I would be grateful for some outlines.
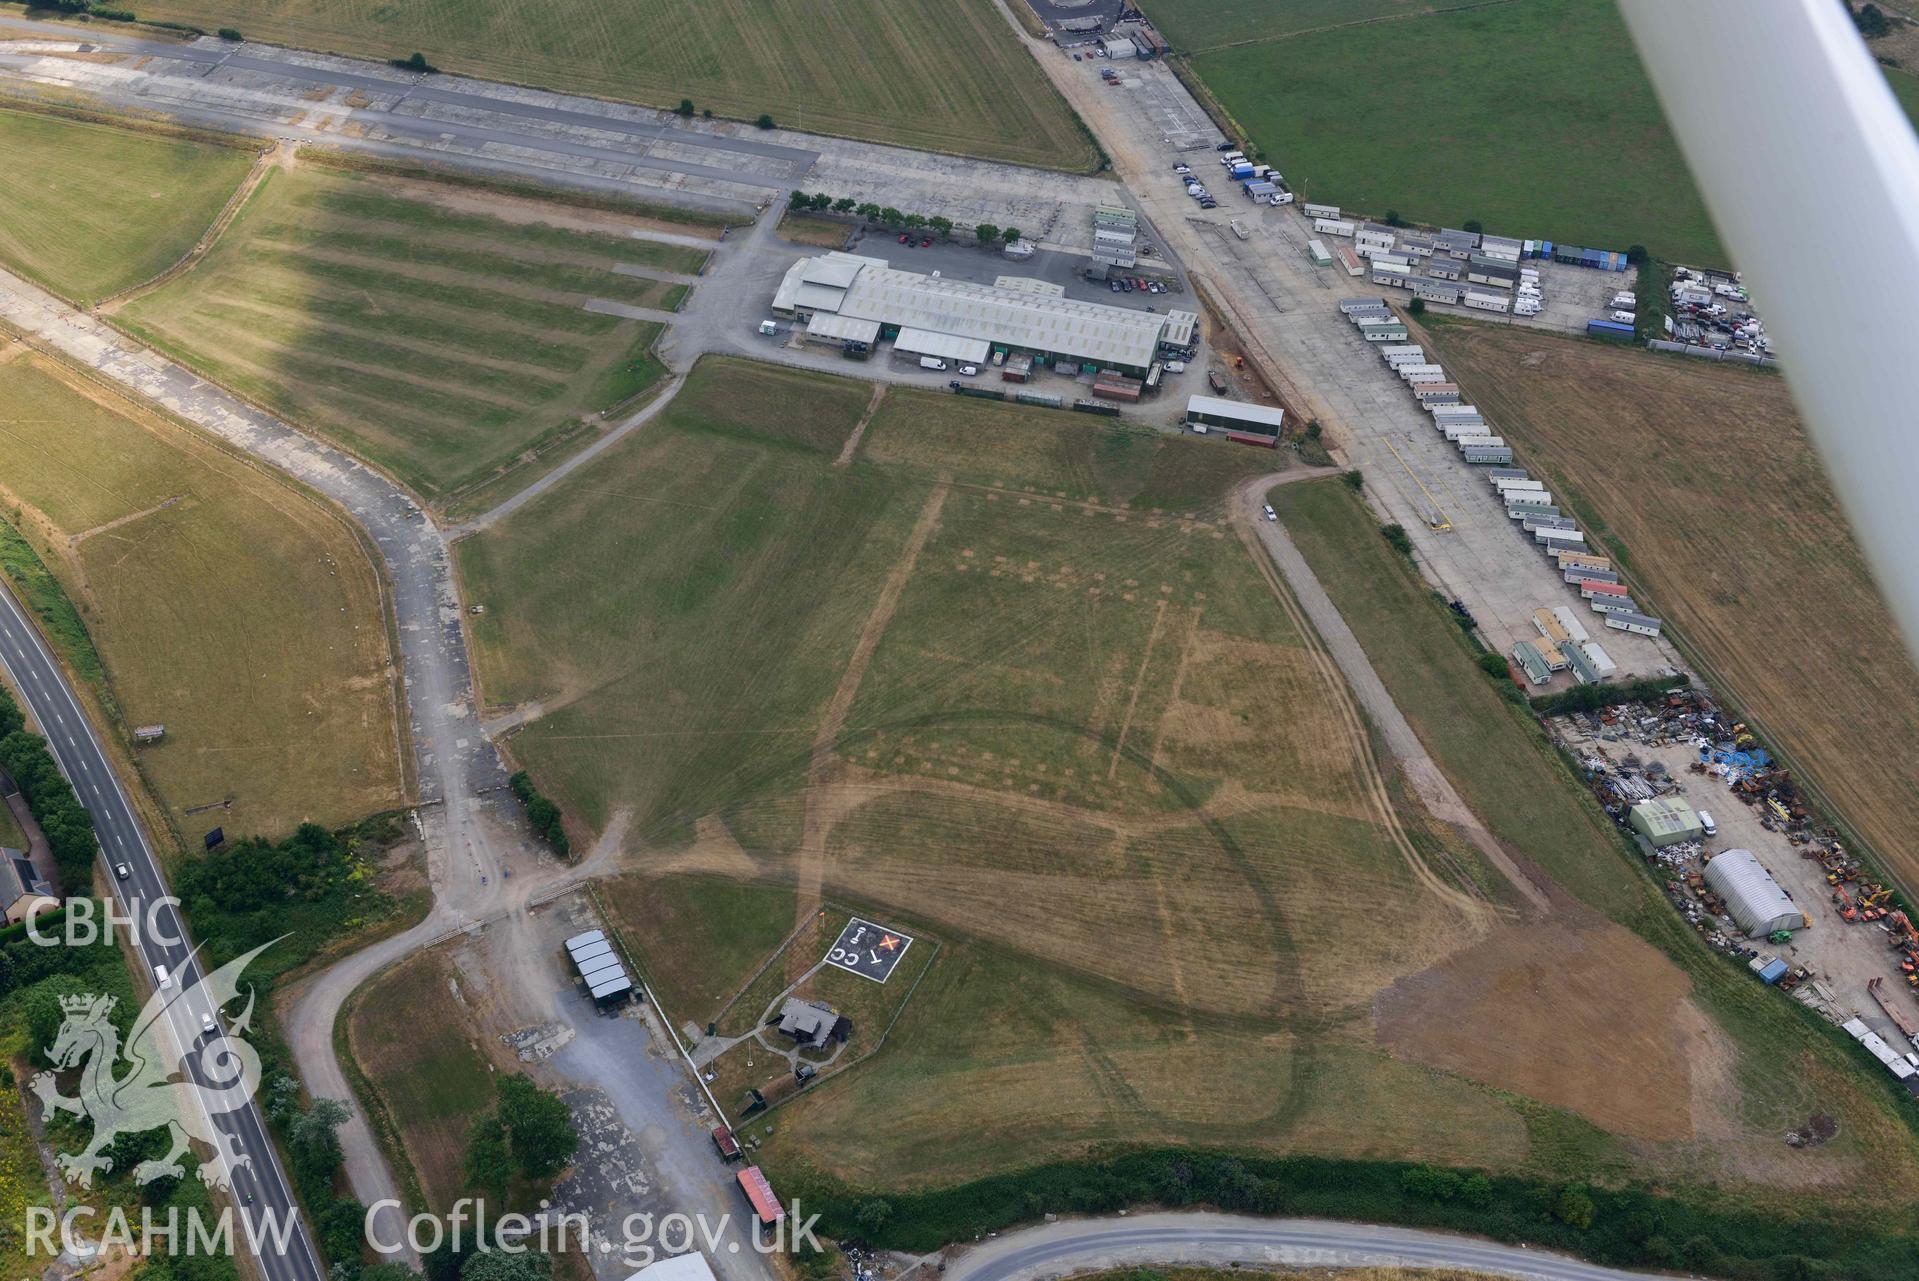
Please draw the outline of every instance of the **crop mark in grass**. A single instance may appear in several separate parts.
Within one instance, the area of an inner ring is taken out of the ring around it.
[[[1109,782],[1116,777],[1127,736],[1131,728],[1140,695],[1164,621],[1167,605],[1167,600],[1163,596],[1156,604],[1153,622],[1148,634],[1135,679],[1132,683],[1126,711],[1115,739],[1107,773]]]
[[[1202,604],[1191,608],[1185,636],[1181,643],[1180,658],[1169,689],[1164,712],[1157,724],[1153,744],[1147,757],[1157,769],[1163,764],[1162,749],[1168,726],[1173,721],[1172,710],[1180,705],[1181,694],[1199,634],[1199,625],[1204,609]]]
[[[807,774],[807,804],[800,850],[796,919],[816,909],[825,872],[827,830],[818,800],[836,754],[845,719],[924,547],[936,527],[950,487],[943,483],[936,485],[925,502],[901,556],[889,574],[861,630],[851,656],[823,715],[811,749]]]
[[[835,467],[845,467],[853,461],[865,432],[880,406],[887,390],[887,384],[876,381],[866,409],[843,445],[834,463]]]

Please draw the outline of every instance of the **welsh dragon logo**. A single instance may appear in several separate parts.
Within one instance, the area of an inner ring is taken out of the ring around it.
[[[160,987],[140,1010],[123,1045],[110,1017],[116,998],[86,994],[61,998],[64,1020],[47,1056],[56,1071],[36,1073],[30,1085],[49,1111],[64,1110],[92,1120],[92,1140],[81,1153],[57,1153],[57,1161],[68,1182],[90,1188],[94,1171],[111,1171],[112,1159],[102,1153],[118,1135],[168,1127],[172,1145],[163,1157],[142,1162],[132,1171],[137,1185],[185,1173],[181,1160],[194,1138],[212,1147],[220,1159],[199,1163],[199,1176],[209,1187],[227,1188],[231,1166],[251,1166],[251,1158],[213,1124],[217,1116],[245,1107],[258,1089],[261,1067],[257,1052],[244,1039],[254,1007],[254,993],[249,986],[244,1010],[226,1026],[204,1033],[199,1018],[181,1018],[177,1024],[192,1041],[177,1064],[167,1063],[157,1042],[170,1010],[193,990],[203,992],[214,1011],[239,998],[238,982],[245,967],[271,943],[256,948],[204,977],[195,988]],[[60,1095],[55,1073],[82,1066],[77,1096]],[[115,1075],[123,1062],[129,1070]]]

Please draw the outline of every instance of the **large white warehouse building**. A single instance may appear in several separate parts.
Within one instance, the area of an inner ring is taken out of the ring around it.
[[[1725,900],[1728,912],[1749,937],[1762,938],[1778,930],[1797,930],[1808,924],[1805,915],[1771,876],[1753,853],[1744,849],[1728,849],[1710,858],[1704,869],[1704,881]]]
[[[1091,371],[1114,369],[1134,377],[1145,377],[1163,349],[1183,349],[1195,339],[1198,315],[1177,310],[1164,315],[1066,298],[1058,287],[1042,281],[1005,278],[990,286],[892,268],[885,260],[835,251],[796,262],[785,274],[772,302],[773,312],[804,322],[807,338],[842,344],[894,340],[897,352],[984,364],[993,350],[1044,357],[1049,363],[1074,362]]]

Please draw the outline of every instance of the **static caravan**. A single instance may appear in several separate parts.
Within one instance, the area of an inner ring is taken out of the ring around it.
[[[1332,219],[1336,220],[1340,218],[1341,210],[1340,206],[1310,203],[1304,203],[1301,208],[1307,217],[1317,219]]]
[[[1468,308],[1492,312],[1506,313],[1509,309],[1509,299],[1503,295],[1495,295],[1478,292],[1470,289],[1463,292],[1462,304]]]
[[[1607,627],[1633,633],[1656,637],[1660,634],[1662,626],[1661,620],[1639,613],[1626,613],[1622,614],[1609,614],[1604,620]]]

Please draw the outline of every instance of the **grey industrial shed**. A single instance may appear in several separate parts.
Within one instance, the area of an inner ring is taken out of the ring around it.
[[[1704,878],[1709,886],[1722,897],[1735,922],[1751,937],[1763,937],[1779,930],[1794,930],[1806,926],[1806,918],[1751,851],[1744,849],[1728,849],[1715,856],[1705,865]]]

